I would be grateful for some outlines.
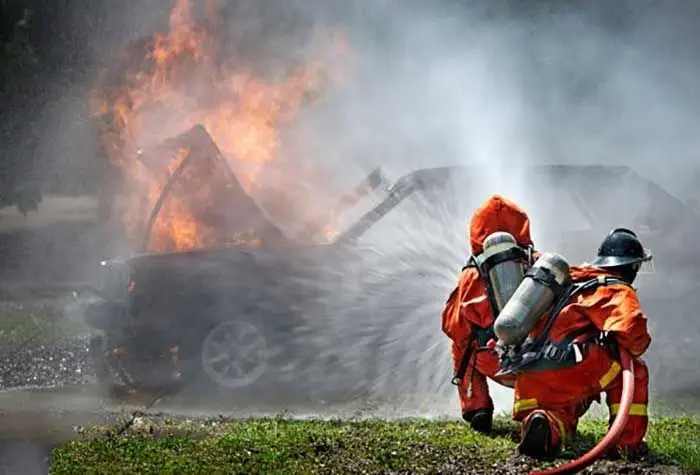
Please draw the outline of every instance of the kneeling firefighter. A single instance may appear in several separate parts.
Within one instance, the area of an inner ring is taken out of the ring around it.
[[[520,283],[526,270],[538,255],[534,250],[530,234],[529,216],[516,205],[499,195],[493,195],[473,213],[470,223],[470,241],[472,255],[460,274],[457,286],[450,295],[442,311],[442,331],[452,340],[452,353],[455,371],[452,383],[458,387],[462,416],[476,431],[485,432],[491,431],[494,405],[489,393],[487,377],[512,389],[515,379],[513,375],[495,377],[499,369],[498,358],[495,352],[486,348],[487,342],[494,338],[493,327],[494,319]]]
[[[578,421],[593,400],[599,400],[600,394],[605,393],[611,421],[616,416],[622,398],[623,382],[620,359],[622,349],[632,357],[632,375],[625,376],[633,385],[630,409],[612,454],[641,452],[647,427],[648,369],[640,357],[652,341],[647,329],[647,321],[632,285],[643,262],[650,261],[652,257],[643,247],[634,232],[620,228],[610,231],[599,248],[597,258],[590,266],[570,267],[563,258],[555,254],[544,254],[533,266],[495,322],[495,332],[499,339],[497,346],[503,374],[517,374],[513,418],[522,422],[520,452],[533,457],[554,456],[569,437],[575,433]]]

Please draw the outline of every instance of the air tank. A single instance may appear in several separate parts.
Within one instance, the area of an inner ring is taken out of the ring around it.
[[[562,286],[566,285],[570,280],[569,265],[562,255],[554,253],[544,253],[534,264],[532,269],[536,276],[526,275],[510,299],[499,314],[494,323],[494,331],[500,342],[506,345],[516,345],[521,344],[538,321],[550,308],[555,302],[558,297],[556,285],[552,285],[549,281],[553,281]]]
[[[524,276],[524,264],[521,260],[515,259],[502,261],[496,264],[489,270],[487,276],[491,286],[496,308],[493,312],[497,313],[501,311],[506,303],[512,296],[521,282]],[[484,251],[480,258],[482,263],[492,256],[518,247],[516,240],[512,235],[506,232],[496,232],[489,235],[484,241],[483,247]]]

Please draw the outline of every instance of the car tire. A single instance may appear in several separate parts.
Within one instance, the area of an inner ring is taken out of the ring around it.
[[[270,367],[271,345],[262,325],[248,320],[221,320],[213,325],[203,338],[199,350],[198,360],[203,374],[216,386],[225,390],[239,390],[255,385]]]
[[[197,330],[193,329],[185,344],[181,362],[183,370],[183,388],[181,392],[185,401],[194,400],[217,403],[220,399],[238,404],[276,404],[308,399],[307,386],[297,370],[304,359],[303,354],[292,334],[295,328],[293,316],[285,315],[273,317],[255,307],[238,310],[235,316],[229,319],[218,316],[201,319]]]

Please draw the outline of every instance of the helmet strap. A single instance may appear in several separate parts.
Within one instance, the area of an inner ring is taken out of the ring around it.
[[[638,273],[640,266],[639,262],[634,264],[632,264],[621,266],[618,269],[622,279],[632,285]]]

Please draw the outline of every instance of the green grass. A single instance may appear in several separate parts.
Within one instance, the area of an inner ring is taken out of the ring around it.
[[[47,344],[63,338],[84,335],[89,332],[89,327],[80,320],[73,318],[63,318],[61,314],[62,310],[62,301],[58,299],[33,299],[35,300],[12,301],[0,301],[0,348],[12,348],[27,345]]]
[[[647,434],[646,439],[655,460],[660,463],[677,466],[688,470],[692,473],[700,473],[700,418],[694,417],[662,417],[652,419]],[[605,433],[607,426],[605,421],[600,419],[583,419],[579,429],[581,442],[577,448],[579,452],[583,452],[592,447]]]
[[[231,422],[178,422],[155,419],[142,422],[120,437],[105,437],[111,428],[90,428],[81,439],[55,449],[51,474],[81,473],[140,473],[145,474],[176,473],[435,473],[453,473],[461,469],[491,473],[494,467],[506,463],[517,469],[512,473],[523,473],[536,465],[527,465],[513,456],[518,426],[505,419],[496,420],[496,435],[488,437],[477,434],[461,421],[439,421],[409,420],[390,422],[377,420],[357,421],[295,421],[279,418]],[[662,418],[651,423],[647,439],[655,462],[681,467],[692,473],[700,473],[700,420],[687,418]],[[590,448],[605,432],[605,423],[599,420],[583,420],[580,427],[581,436],[576,446],[563,454],[570,456]]]

